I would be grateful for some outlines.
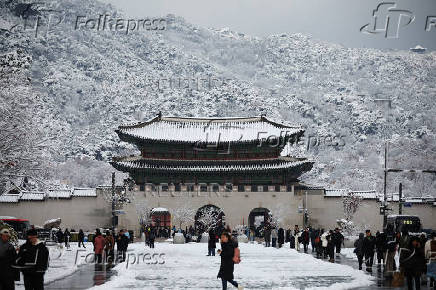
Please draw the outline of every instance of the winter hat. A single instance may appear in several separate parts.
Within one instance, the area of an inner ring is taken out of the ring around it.
[[[5,228],[1,230],[0,233],[1,234],[8,235],[10,238],[11,234],[10,231],[7,229]]]

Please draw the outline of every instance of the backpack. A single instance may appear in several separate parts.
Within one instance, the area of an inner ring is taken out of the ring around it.
[[[430,243],[431,256],[429,257],[434,258],[436,257],[436,240],[432,240]]]
[[[321,242],[321,241],[319,236],[317,236],[314,241],[316,245],[317,244]]]
[[[233,261],[235,264],[239,264],[241,261],[240,254],[240,250],[239,248],[235,248],[234,250],[234,254]]]

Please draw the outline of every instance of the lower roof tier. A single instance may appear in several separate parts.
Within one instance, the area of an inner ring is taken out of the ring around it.
[[[124,158],[116,158],[111,162],[112,166],[121,171],[128,172],[135,172],[173,174],[175,175],[185,173],[194,175],[199,174],[226,174],[230,173],[247,174],[257,172],[266,174],[276,172],[289,172],[299,176],[303,173],[311,170],[314,162],[304,158],[282,157],[263,159],[227,160],[191,160],[169,159],[156,159],[137,157],[126,157]]]

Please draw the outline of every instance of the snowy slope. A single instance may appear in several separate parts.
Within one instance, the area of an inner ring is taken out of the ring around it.
[[[92,0],[48,1],[34,9],[43,16],[48,8],[58,11],[66,18],[46,34],[35,36],[33,30],[8,32],[6,28],[23,21],[19,17],[21,0],[14,0],[0,6],[2,19],[0,36],[1,54],[23,49],[33,60],[28,72],[31,89],[41,100],[38,113],[46,119],[52,140],[52,159],[59,163],[80,156],[101,160],[130,152],[133,148],[119,142],[114,130],[119,124],[148,119],[160,111],[165,115],[194,116],[250,116],[264,114],[272,118],[301,124],[306,127],[307,136],[321,136],[315,145],[291,148],[291,153],[316,158],[317,162],[314,170],[305,177],[307,182],[324,184],[333,187],[345,187],[357,190],[380,188],[382,160],[382,139],[389,138],[395,145],[389,158],[392,166],[423,168],[433,167],[436,156],[435,133],[436,53],[416,54],[406,51],[386,51],[371,49],[349,49],[338,45],[321,42],[304,35],[275,35],[265,38],[255,38],[225,29],[208,29],[195,26],[173,15],[167,15],[167,29],[161,32],[136,32],[129,34],[106,31],[74,30],[74,20],[77,15],[97,16],[105,13],[122,17],[121,13],[111,7]],[[157,82],[190,77],[195,79],[211,77],[226,81],[212,87],[182,86],[157,86]],[[427,194],[435,194],[436,180],[427,176],[421,182]],[[326,137],[344,136],[345,146],[331,146],[326,144]],[[386,107],[373,99],[392,99],[390,114],[385,113]],[[414,176],[400,176],[411,180],[409,189],[416,184]],[[58,179],[69,178],[60,169]],[[406,194],[418,194],[415,189]],[[394,190],[396,181],[389,185]],[[106,173],[109,168],[102,164]]]

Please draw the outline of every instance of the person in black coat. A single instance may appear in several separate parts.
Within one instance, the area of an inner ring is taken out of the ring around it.
[[[376,244],[377,260],[378,264],[381,264],[382,259],[385,263],[385,257],[387,249],[387,235],[384,233],[377,232],[376,235]]]
[[[415,282],[415,289],[420,289],[420,278],[422,274],[426,272],[426,263],[423,248],[420,243],[419,237],[411,237],[410,242],[409,248],[402,250],[405,252],[403,256],[402,254],[400,260],[400,265],[404,270],[404,274],[405,274],[408,286],[408,289],[413,289],[413,282]]]
[[[344,242],[344,237],[341,233],[338,228],[336,228],[333,234],[333,242],[336,249],[336,254],[340,254],[341,250],[341,247]]]
[[[154,228],[150,231],[149,235],[148,240],[149,238],[149,246],[150,248],[154,248],[155,236],[155,230]],[[127,247],[126,245],[125,247],[125,251],[127,251]],[[129,239],[127,242],[127,246],[128,245]]]
[[[285,236],[284,235],[284,230],[283,228],[279,228],[278,233],[278,244],[280,249],[284,243]]]
[[[360,232],[359,237],[354,243],[354,252],[358,258],[359,270],[362,270],[362,267],[364,255],[363,248],[364,234]]]
[[[366,237],[364,238],[363,245],[363,251],[365,259],[366,269],[366,271],[371,272],[372,272],[372,268],[374,256],[375,248],[375,239],[373,235],[372,237],[370,230],[366,230]]]
[[[128,247],[129,239],[126,235],[125,236],[124,230],[120,230],[119,235],[118,235],[116,240],[117,248],[117,258],[122,260],[120,261],[123,262],[124,262],[126,258],[126,252]]]
[[[84,244],[84,236],[85,236],[83,231],[84,230],[80,229],[78,235],[78,247],[80,248],[82,244],[84,248],[86,248]]]
[[[59,229],[56,234],[57,242],[57,243],[61,243],[59,244],[63,243],[64,239],[64,235],[61,229],[59,227]]]
[[[227,289],[227,282],[230,282],[233,286],[238,287],[238,283],[234,279],[234,274],[233,276],[234,268],[234,261],[233,261],[235,246],[231,238],[231,235],[227,232],[223,232],[221,235],[221,250],[218,250],[218,254],[220,254],[221,258],[221,263],[217,278],[221,278],[222,282],[222,289],[225,290]]]
[[[9,241],[11,234],[9,229],[3,228],[0,233],[1,236],[0,241],[0,289],[9,290],[15,290],[15,285],[14,280],[19,277],[19,272],[12,267],[16,260],[17,254],[13,245]]]
[[[265,246],[268,247],[272,246],[271,245],[271,228],[269,226],[265,226],[264,231]]]
[[[208,255],[206,256],[215,256],[216,241],[216,237],[215,232],[212,228],[209,232],[208,249]]]
[[[44,289],[44,274],[48,267],[49,253],[47,248],[42,241],[39,240],[37,234],[36,230],[32,229],[27,232],[27,242],[21,246],[17,258],[16,263],[14,267],[21,270],[23,274],[24,278],[24,285],[26,290],[39,290]]]

